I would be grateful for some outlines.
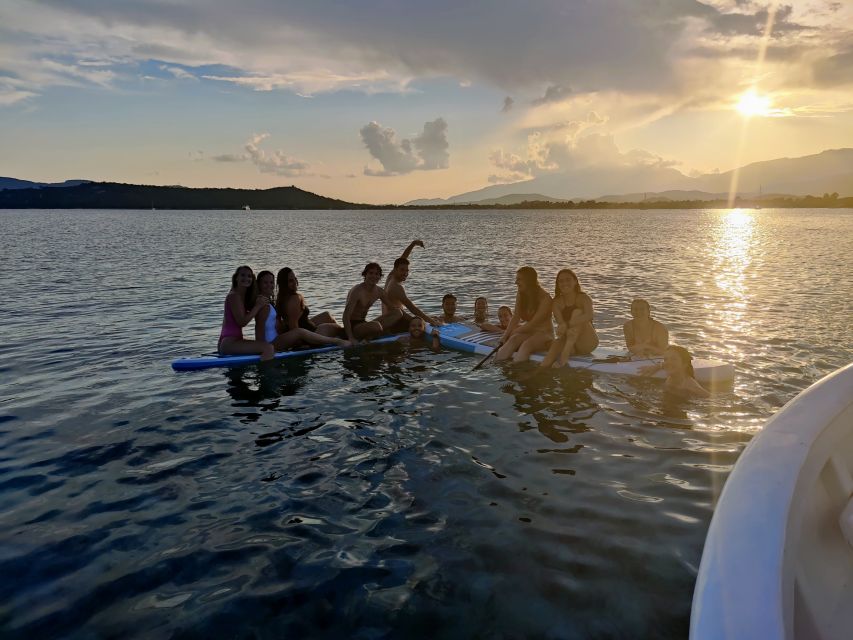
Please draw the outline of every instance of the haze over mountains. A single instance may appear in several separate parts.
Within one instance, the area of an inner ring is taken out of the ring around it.
[[[689,177],[670,166],[590,166],[564,172],[542,175],[526,181],[492,186],[442,199],[414,200],[407,203],[413,205],[459,204],[488,201],[482,204],[498,203],[505,199],[512,203],[527,200],[578,200],[639,201],[651,197],[673,200],[710,200],[724,198],[728,195],[734,171]],[[853,148],[825,150],[817,154],[795,158],[784,158],[748,164],[739,170],[737,192],[745,196],[773,193],[800,196],[837,192],[841,196],[853,196]]]

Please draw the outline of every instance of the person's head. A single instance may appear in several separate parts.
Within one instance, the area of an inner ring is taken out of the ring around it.
[[[520,292],[531,291],[539,286],[538,279],[538,274],[534,268],[527,266],[523,266],[517,270],[515,282]]]
[[[257,276],[257,285],[258,293],[272,300],[275,290],[275,276],[271,271],[263,270]]]
[[[406,258],[400,257],[395,260],[393,268],[393,277],[399,282],[403,282],[408,278],[410,261]]]
[[[450,317],[454,316],[456,312],[456,308],[457,300],[456,296],[451,293],[448,293],[443,296],[442,301],[442,309],[446,317]]]
[[[556,277],[555,284],[555,297],[557,297],[564,293],[568,293],[573,290],[576,294],[581,292],[581,287],[578,279],[575,273],[570,269],[565,268],[559,271]]]
[[[674,345],[669,345],[664,352],[664,367],[668,375],[684,375],[692,378],[695,377],[692,362],[692,357],[686,348]]]
[[[409,334],[411,338],[419,339],[423,337],[426,330],[426,326],[424,320],[418,317],[413,317],[409,324]]]
[[[257,296],[257,290],[255,277],[251,268],[245,265],[237,268],[232,276],[232,289],[239,291],[243,291],[244,300],[244,304],[247,309],[251,308],[254,304]]]
[[[289,267],[285,267],[280,269],[277,275],[276,282],[280,291],[290,294],[295,293],[298,289],[298,280],[293,270]]]
[[[506,328],[509,324],[512,319],[512,310],[509,306],[503,305],[498,308],[498,317],[501,327]]]
[[[365,281],[370,284],[377,284],[382,276],[382,268],[377,262],[371,262],[367,264],[362,272],[362,275]]]
[[[251,288],[255,282],[255,277],[251,268],[245,265],[237,268],[232,276],[232,289],[245,288]]]
[[[650,304],[644,299],[636,298],[631,303],[631,314],[634,319],[641,319],[650,317]]]
[[[475,320],[484,321],[487,316],[488,312],[488,303],[485,297],[480,296],[475,299],[474,308],[474,312]]]

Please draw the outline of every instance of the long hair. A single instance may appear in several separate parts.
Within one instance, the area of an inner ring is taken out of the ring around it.
[[[523,266],[517,270],[517,276],[527,284],[524,291],[520,291],[520,305],[526,316],[535,312],[537,306],[538,290],[540,287],[536,270],[528,266]]]
[[[567,273],[571,275],[575,280],[575,293],[578,294],[582,293],[582,289],[578,278],[573,270],[566,268],[560,270],[557,274],[555,281],[555,286],[554,293],[555,297],[559,297],[561,295],[561,291],[559,285],[559,281],[561,274]]]
[[[270,271],[266,270],[262,270],[256,277],[256,283],[258,290],[258,294],[260,294],[260,280],[267,276],[275,278],[274,274]],[[272,299],[270,302],[272,303]]]
[[[286,304],[288,299],[292,293],[289,288],[288,283],[290,274],[294,274],[294,278],[296,278],[294,271],[289,267],[284,267],[277,272],[276,282],[278,291],[277,292],[275,307],[280,314],[284,314],[286,309]],[[298,286],[298,277],[297,280],[297,288]]]
[[[232,285],[232,289],[237,289],[237,277],[241,269],[247,269],[252,276],[252,284],[247,288],[244,299],[244,305],[247,310],[251,309],[254,305],[257,295],[257,280],[251,268],[246,265],[244,265],[237,268],[233,274],[231,279]]]
[[[694,369],[692,365],[692,356],[686,348],[675,345],[670,345],[667,349],[671,350],[677,354],[685,370],[690,377],[695,379]]]

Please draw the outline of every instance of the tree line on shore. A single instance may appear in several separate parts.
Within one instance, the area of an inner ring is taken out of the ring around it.
[[[256,209],[266,210],[367,209],[387,210],[400,209],[435,210],[500,209],[701,209],[738,207],[743,208],[853,208],[853,197],[839,197],[838,193],[826,193],[821,196],[769,196],[757,198],[736,198],[732,205],[726,200],[649,200],[637,202],[612,202],[592,200],[576,201],[557,201],[540,200],[506,204],[377,205],[350,202],[321,196],[292,186],[267,189],[193,188],[178,186],[158,186],[92,182],[74,186],[0,190],[0,209],[172,209],[191,210]]]

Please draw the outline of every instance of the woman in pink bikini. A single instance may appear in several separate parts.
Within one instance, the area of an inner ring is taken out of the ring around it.
[[[237,355],[260,354],[262,361],[272,359],[274,355],[273,345],[268,342],[253,340],[247,340],[243,337],[242,328],[249,324],[262,309],[266,308],[271,301],[264,296],[257,296],[255,278],[252,270],[247,266],[240,266],[232,276],[232,287],[225,299],[223,322],[218,344],[218,352],[222,355]]]

